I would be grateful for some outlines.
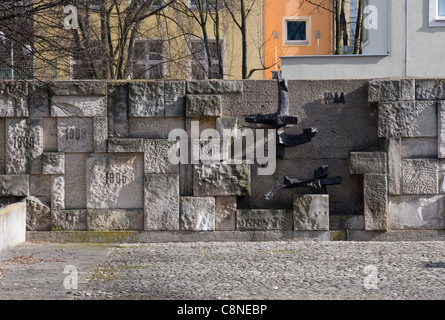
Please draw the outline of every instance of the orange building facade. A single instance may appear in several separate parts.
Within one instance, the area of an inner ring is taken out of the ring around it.
[[[313,0],[312,3],[300,0],[264,0],[263,5],[263,35],[264,39],[263,56],[265,67],[274,66],[264,71],[263,79],[272,79],[272,71],[280,71],[281,67],[280,56],[309,55],[328,55],[332,54],[332,24],[331,1],[323,0]]]

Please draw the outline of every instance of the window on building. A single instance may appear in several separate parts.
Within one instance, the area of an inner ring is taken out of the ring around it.
[[[161,8],[163,5],[163,0],[154,0],[151,5],[150,8],[150,10],[155,10]]]
[[[106,65],[106,62],[103,56],[104,49],[101,41],[96,39],[97,40],[90,40],[86,49],[79,48],[79,50],[74,50],[72,54],[71,64],[72,70],[71,75],[72,79],[92,79],[104,77]],[[74,44],[72,48],[77,48]]]
[[[210,62],[210,66],[207,56],[204,42],[200,41],[193,41],[191,44],[192,57],[191,66],[191,78],[195,80],[202,80],[212,78],[221,78],[219,70],[221,61],[219,61],[218,56],[217,44],[216,40],[209,40]]]
[[[295,18],[290,17],[284,19],[284,24],[285,44],[306,45],[310,44],[310,18],[302,18],[297,17]]]
[[[162,40],[137,40],[134,45],[134,50],[133,79],[160,79],[164,78],[164,48]]]
[[[206,8],[206,5],[209,5],[209,8],[212,8],[216,6],[216,4],[215,6],[217,0],[190,0],[190,6],[192,9],[196,9],[198,8],[198,4],[200,5],[202,9]]]
[[[445,20],[445,0],[437,0],[437,18],[441,20]]]
[[[432,27],[445,27],[445,0],[429,0],[429,26]]]

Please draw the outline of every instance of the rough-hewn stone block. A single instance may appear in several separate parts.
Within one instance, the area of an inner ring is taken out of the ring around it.
[[[387,156],[385,152],[350,152],[349,159],[349,164],[350,174],[361,174],[376,173],[385,174],[387,171]]]
[[[57,209],[61,209],[59,210],[65,209],[65,177],[62,175],[52,175],[51,178],[51,208],[52,210]]]
[[[107,117],[107,101],[106,97],[98,96],[53,96],[51,99],[51,116],[56,117]]]
[[[178,142],[176,140],[154,139],[148,139],[144,141],[144,172],[148,174],[152,174],[165,173],[175,174],[179,173],[179,164],[174,165],[170,163],[169,155],[176,150],[172,147]]]
[[[6,145],[6,122],[4,118],[0,118],[0,174],[2,174],[6,173],[6,149],[5,151]]]
[[[26,82],[18,81],[0,81],[0,117],[26,117],[29,115],[28,102],[28,86]]]
[[[445,81],[437,79],[416,79],[416,100],[445,100]]]
[[[186,95],[186,117],[221,117],[222,113],[222,109],[221,96],[217,95]]]
[[[237,165],[231,165],[219,163],[215,163],[213,164],[202,164],[194,166],[193,191],[195,196],[248,196],[251,192],[251,180],[250,165],[243,164]]]
[[[293,202],[294,230],[313,231],[329,231],[329,195],[305,195],[294,195]]]
[[[440,159],[444,159],[445,157],[445,101],[440,101],[439,100],[437,110],[438,108],[438,158]]]
[[[401,195],[402,166],[402,138],[391,138],[387,140],[388,164],[388,193],[391,195]]]
[[[236,222],[237,200],[237,196],[228,196],[226,197],[215,197],[215,230],[220,231],[231,231],[236,230]]]
[[[92,209],[143,209],[143,163],[142,154],[87,154],[87,208]]]
[[[143,224],[144,214],[143,210],[106,209],[87,209],[87,230],[96,231],[128,230],[143,230]]]
[[[94,152],[93,133],[93,118],[59,118],[58,121],[57,131],[58,133],[58,151],[63,152]]]
[[[43,163],[43,174],[60,175],[66,174],[65,173],[65,154],[61,152],[54,152],[50,153],[43,153],[42,159]]]
[[[145,210],[144,227],[145,230],[179,230],[179,174],[145,174],[145,199],[144,212]]]
[[[119,137],[124,138],[129,137],[130,130],[129,126],[128,109],[128,91],[129,93],[128,83],[108,83],[108,128],[110,137]]]
[[[293,217],[292,210],[257,210],[237,210],[237,230],[242,231],[269,230],[292,230],[293,226]]]
[[[387,176],[384,174],[365,174],[364,179],[364,208],[365,230],[370,231],[384,231],[388,230],[388,210],[387,201],[388,197],[387,192]]]
[[[419,195],[438,194],[438,161],[433,159],[405,159],[402,163],[402,168],[403,194],[412,195]]]
[[[130,124],[130,137],[133,138],[156,139],[168,139],[170,132],[175,129],[185,129],[185,122],[184,118],[130,118],[129,122]]]
[[[49,231],[51,228],[51,211],[48,204],[36,197],[30,196],[25,199],[26,205],[26,229],[29,231]]]
[[[23,174],[17,175],[10,174],[6,175],[0,175],[0,196],[29,196],[29,176]]]
[[[93,118],[93,134],[94,152],[98,153],[107,151],[108,126],[108,123],[107,118],[103,117],[96,117],[98,118]]]
[[[415,79],[402,79],[400,80],[374,80],[369,82],[368,87],[368,96],[369,102],[378,102],[401,101],[411,101],[415,100]]]
[[[165,117],[164,90],[164,82],[145,81],[143,82],[131,82],[129,85],[129,117]]]
[[[66,153],[65,156],[65,206],[66,209],[86,209],[86,159],[87,155],[84,153]]]
[[[185,105],[186,85],[186,81],[164,81],[164,93],[165,115],[167,117],[180,117],[185,115]]]
[[[50,89],[51,95],[56,96],[107,96],[107,85],[106,81],[90,80],[71,80],[69,81],[59,81],[51,83]]]
[[[87,230],[87,210],[51,210],[51,229],[54,231],[83,231]]]
[[[437,118],[436,103],[434,102],[418,101],[420,102],[401,102],[383,103],[379,104],[378,136],[387,138],[398,137],[437,137]]]
[[[243,93],[243,81],[215,80],[200,80],[196,81],[187,81],[187,94],[239,94]]]
[[[439,230],[445,228],[445,195],[435,195],[431,196],[411,196],[389,197],[389,219],[390,229],[397,230],[404,230],[408,229],[421,230]]]
[[[125,153],[144,152],[144,140],[142,139],[119,138],[118,138],[113,138],[108,140],[108,152],[117,153]]]
[[[215,228],[215,197],[180,197],[179,209],[180,215],[180,230],[193,231],[213,231]]]

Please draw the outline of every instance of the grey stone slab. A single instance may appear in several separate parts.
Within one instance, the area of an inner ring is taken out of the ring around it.
[[[6,132],[7,136],[6,141],[6,173],[11,174],[29,173],[31,170],[32,162],[40,157],[43,152],[43,128],[42,119],[29,119],[7,118],[6,121]],[[42,172],[34,172],[38,174]]]
[[[222,117],[222,101],[220,95],[190,95],[190,94],[186,96],[186,117]]]
[[[174,146],[177,144],[177,140],[153,139],[145,139],[144,142],[144,172],[147,174],[156,174],[160,173],[179,174],[179,164],[172,164],[169,157],[175,150]]]
[[[65,209],[86,209],[86,158],[88,156],[84,153],[66,153],[65,158]]]
[[[438,138],[402,138],[402,158],[408,159],[409,158],[437,158],[438,152]]]
[[[28,84],[23,81],[0,81],[0,117],[29,117],[28,96]]]
[[[187,81],[187,94],[243,94],[243,82],[238,80],[200,80],[196,81]]]
[[[438,158],[440,159],[444,159],[445,157],[445,101],[440,101],[439,100],[437,109],[438,113],[438,145],[437,143],[438,149]]]
[[[97,118],[93,118],[93,136],[94,152],[99,153],[103,152],[107,152],[108,127],[108,122],[106,117],[95,117]]]
[[[347,228],[350,230],[364,230],[364,216],[362,215],[330,215],[329,218],[329,226],[330,230],[344,230]]]
[[[445,82],[440,79],[416,79],[416,100],[445,100]]]
[[[108,140],[108,152],[113,153],[125,153],[144,152],[144,140],[142,139],[120,138],[112,138]]]
[[[411,196],[389,197],[389,219],[390,229],[395,230],[440,230],[445,228],[445,195],[434,195],[432,196]]]
[[[397,80],[386,81],[378,80],[373,80],[368,83],[368,98],[369,102],[378,102],[395,101],[399,100],[400,86],[400,82]]]
[[[179,174],[145,174],[144,209],[144,230],[179,230]]]
[[[0,174],[2,174],[6,173],[6,125],[5,121],[6,122],[4,118],[0,118]]]
[[[53,152],[49,153],[43,153],[42,159],[43,163],[43,174],[54,175],[61,175],[65,174],[65,154],[61,152]]]
[[[137,210],[121,209],[87,209],[87,230],[91,231],[101,231],[124,230],[143,230],[144,211],[141,209]]]
[[[387,140],[387,144],[388,166],[388,193],[391,195],[401,195],[402,166],[402,138],[391,138]]]
[[[60,81],[52,82],[50,86],[50,91],[51,95],[56,96],[107,96],[107,82],[98,80],[70,80],[68,81]]]
[[[83,210],[51,210],[51,231],[87,231],[87,210]]]
[[[398,137],[437,137],[437,112],[436,103],[428,101],[419,101],[417,102],[403,102],[381,103],[379,105],[378,136],[387,138]]]
[[[108,86],[108,128],[110,137],[119,137],[124,138],[129,137],[130,131],[128,113],[128,91],[129,93],[128,83],[109,83]]]
[[[143,176],[143,159],[142,154],[135,153],[131,154],[116,153],[114,154],[87,154],[87,171],[86,175],[87,183],[87,209],[141,209],[144,207],[143,200],[144,196],[143,193],[144,187]]]
[[[406,159],[402,161],[402,178],[403,184],[402,188],[403,194],[410,195],[421,195],[438,194],[438,161],[434,159]]]
[[[56,117],[107,117],[107,101],[106,97],[98,96],[51,96],[51,116]]]
[[[61,175],[52,175],[51,178],[51,210],[58,209],[62,210],[65,209],[65,176]]]
[[[237,201],[237,196],[229,196],[225,197],[215,197],[215,231],[231,231],[236,230],[236,223]]]
[[[164,91],[164,82],[147,81],[139,82],[131,82],[129,85],[129,117],[165,117]]]
[[[349,166],[350,174],[357,174],[378,173],[385,174],[387,171],[387,154],[384,152],[350,152],[349,157]]]
[[[202,164],[194,166],[193,187],[194,196],[248,196],[251,192],[251,178],[250,165],[243,164],[233,165],[218,163],[212,164]]]
[[[50,94],[49,90],[47,86],[34,83],[30,83],[28,91],[29,93],[28,99],[29,103],[29,116],[38,118],[43,117],[50,117]]]
[[[58,151],[63,152],[93,152],[94,148],[93,133],[94,133],[93,126],[93,118],[80,118],[74,117],[72,118],[61,118],[57,119]]]
[[[29,175],[29,191],[30,195],[38,197],[39,196],[49,196],[51,193],[51,177],[48,175]]]
[[[0,196],[29,196],[29,175],[23,174],[18,175],[12,174],[8,174],[6,175],[0,175]]]
[[[43,202],[40,198],[31,196],[25,199],[26,205],[26,229],[29,231],[49,231],[51,228],[51,211],[48,203]]]
[[[186,81],[164,81],[164,93],[165,115],[167,117],[176,117],[185,115],[185,105],[186,85]]]
[[[185,129],[185,122],[184,118],[130,118],[129,122],[130,124],[130,137],[133,138],[156,139],[168,139],[170,132],[175,129]]]
[[[384,231],[388,230],[388,203],[387,180],[387,176],[384,174],[365,174],[364,179],[364,208],[365,230],[370,231]]]
[[[215,197],[180,197],[179,207],[180,221],[179,219],[180,226],[180,230],[191,231],[214,231],[215,227]]]
[[[293,230],[293,215],[292,210],[276,210],[258,209],[253,210],[237,210],[237,231],[272,230]]]
[[[56,118],[43,118],[43,133],[44,131],[43,140],[43,151],[46,152],[57,152],[58,150],[58,139],[57,135],[58,135],[57,123],[58,119]]]
[[[314,195],[304,194],[302,195],[294,195],[293,200],[293,208],[294,230],[311,231],[329,231],[329,195]]]

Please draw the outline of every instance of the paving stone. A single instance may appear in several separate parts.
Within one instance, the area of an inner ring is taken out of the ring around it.
[[[222,113],[222,109],[221,96],[217,95],[186,95],[186,117],[221,117]]]
[[[103,152],[107,152],[108,127],[108,122],[106,117],[95,117],[97,118],[93,118],[93,134],[94,152],[98,153]]]
[[[87,153],[66,153],[65,158],[65,209],[86,209],[86,163]]]
[[[391,195],[401,195],[402,166],[402,138],[391,138],[387,140],[388,164],[388,193]]]
[[[144,221],[144,230],[179,230],[179,174],[145,174],[145,200],[144,210],[145,214]]]
[[[57,209],[61,210],[65,209],[65,177],[62,175],[52,175],[51,178],[51,210]]]
[[[54,152],[50,153],[43,153],[42,159],[43,163],[43,174],[54,175],[61,175],[65,174],[65,154],[61,152]]]
[[[0,175],[0,196],[29,196],[29,176],[24,174],[17,175],[11,174],[6,175]]]
[[[50,88],[51,95],[56,96],[107,96],[107,82],[98,80],[70,80],[68,81],[57,81],[51,83]]]
[[[181,117],[185,115],[185,105],[186,85],[186,81],[164,81],[164,93],[165,115],[167,117]]]
[[[87,154],[87,171],[86,175],[87,183],[87,209],[142,209],[144,205],[143,202],[143,192],[144,188],[143,177],[143,161],[142,154],[124,154]]]
[[[310,195],[306,194],[304,195],[294,195],[293,200],[293,208],[294,230],[315,231],[329,231],[329,195]]]
[[[67,118],[74,117],[107,117],[107,101],[106,97],[98,96],[52,96],[51,101],[51,117],[63,117]]]
[[[445,195],[434,195],[432,196],[411,196],[389,197],[389,219],[390,229],[395,230],[440,230],[445,228]]]
[[[411,195],[416,194],[420,195],[425,194],[438,194],[438,161],[433,159],[406,159],[402,161],[402,168],[403,194]]]
[[[176,140],[154,139],[146,139],[144,142],[144,172],[148,174],[168,173],[173,174],[179,174],[179,164],[173,165],[170,160],[169,155],[175,150],[174,147],[177,142]]]
[[[43,152],[43,128],[42,119],[28,119],[6,118],[6,131],[7,135],[6,144],[6,173],[11,174],[15,174],[30,173],[33,161],[39,158]],[[40,172],[32,172],[35,173],[42,173]]]
[[[83,231],[87,230],[87,210],[51,210],[51,227],[52,231]]]
[[[237,218],[236,222],[238,231],[272,230],[293,230],[293,215],[292,210],[280,210],[258,209],[252,209],[250,210],[237,210]]]
[[[49,231],[51,228],[51,210],[48,203],[43,202],[39,197],[30,196],[25,199],[27,211],[26,218],[26,229],[29,231]]]
[[[237,196],[229,196],[225,197],[215,197],[215,231],[229,231],[236,230],[236,223],[237,201]]]
[[[108,140],[108,152],[113,153],[125,153],[144,152],[144,140],[142,139],[120,138],[113,138]]]
[[[191,231],[214,231],[215,227],[215,197],[180,197],[179,207],[180,221],[180,230]]]
[[[437,110],[435,102],[425,101],[419,101],[417,102],[404,102],[382,103],[379,104],[379,112],[378,135],[380,137],[390,138],[397,137],[437,137]]]
[[[74,118],[59,118],[58,121],[57,131],[58,133],[58,151],[63,152],[88,152],[94,152],[93,131],[93,118]]]
[[[388,230],[388,203],[387,180],[387,176],[384,174],[365,174],[364,179],[364,208],[365,230],[370,231],[384,231]]]
[[[251,180],[250,165],[243,164],[237,165],[231,165],[219,163],[217,164],[205,164],[195,165],[194,167],[193,188],[194,196],[248,196],[251,192]]]
[[[416,100],[445,100],[445,83],[443,80],[435,79],[416,79]]]
[[[350,152],[349,157],[349,166],[350,174],[357,174],[378,173],[385,174],[387,171],[387,156],[385,152]]]
[[[243,81],[215,80],[200,80],[196,81],[187,81],[187,94],[239,94],[243,93]]]
[[[142,230],[143,228],[144,213],[142,209],[137,210],[111,209],[87,209],[87,229],[90,231],[101,231],[124,230]]]
[[[29,117],[28,98],[27,100],[28,92],[28,86],[26,82],[22,81],[0,81],[0,117]]]
[[[129,117],[165,117],[164,91],[164,82],[147,81],[139,82],[131,82],[129,85]]]
[[[128,91],[129,93],[128,83],[108,83],[108,128],[110,137],[119,137],[124,138],[129,137],[130,131],[128,113]]]

